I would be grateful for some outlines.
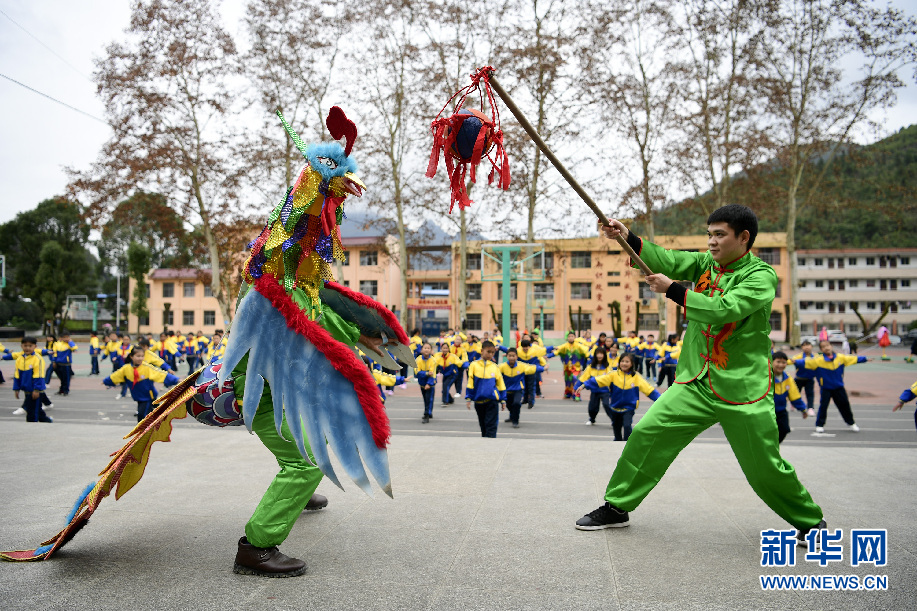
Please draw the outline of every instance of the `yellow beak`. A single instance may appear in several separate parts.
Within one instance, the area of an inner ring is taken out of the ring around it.
[[[363,190],[366,188],[362,182],[355,174],[348,172],[344,176],[336,177],[331,180],[331,186],[340,192],[346,192],[361,198]]]

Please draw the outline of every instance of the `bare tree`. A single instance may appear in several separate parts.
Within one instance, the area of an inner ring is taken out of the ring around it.
[[[678,122],[685,136],[675,141],[671,157],[685,184],[693,189],[696,201],[707,215],[714,209],[729,203],[730,174],[742,167],[758,162],[762,153],[759,116],[762,111],[761,98],[754,80],[756,70],[754,60],[759,42],[761,23],[755,18],[751,3],[746,0],[687,0],[676,5],[676,16],[680,25],[678,31],[686,60],[683,64],[681,88],[684,99],[678,110]],[[711,197],[701,197],[701,193],[708,190]]]
[[[796,345],[800,342],[798,282],[795,235],[797,214],[818,192],[833,159],[850,144],[857,129],[868,122],[870,111],[894,105],[896,90],[904,85],[898,74],[917,60],[917,21],[892,7],[876,8],[863,0],[775,0],[759,6],[759,17],[765,24],[760,65],[763,76],[761,81],[767,100],[769,129],[779,164],[786,170],[786,183],[782,185],[787,207],[786,229],[790,274],[790,343]],[[859,62],[855,69],[845,72],[842,65]]]
[[[428,182],[423,177],[424,164],[421,150],[426,143],[423,137],[428,127],[423,125],[422,95],[416,94],[426,86],[419,74],[422,64],[420,38],[415,32],[423,4],[417,0],[400,0],[396,2],[371,0],[364,4],[359,31],[366,46],[354,45],[350,60],[361,65],[364,78],[355,94],[369,111],[361,147],[366,156],[362,162],[368,173],[366,197],[371,205],[394,220],[398,235],[398,252],[393,254],[399,269],[401,287],[399,304],[401,325],[407,324],[407,272],[409,263],[406,222],[409,210],[422,199]]]
[[[493,6],[483,0],[432,0],[425,5],[420,25],[425,37],[425,54],[430,60],[424,67],[423,76],[431,93],[430,108],[438,108],[456,92],[469,84],[469,76],[476,69],[491,62],[494,46],[499,41],[498,26],[502,19],[504,6]],[[444,202],[445,196],[429,200],[434,215],[441,216],[448,226],[455,226],[459,236],[459,272],[453,283],[458,310],[458,326],[463,325],[467,311],[467,238],[473,210],[459,209],[457,223],[454,215],[448,214],[448,206]],[[459,98],[455,98],[444,112],[447,116],[455,111]],[[478,99],[470,99],[465,106],[477,108]],[[469,182],[465,185],[469,195],[474,183]],[[481,171],[477,180],[484,180]]]
[[[90,169],[83,172],[71,170],[71,190],[89,201],[89,215],[98,225],[103,223],[119,200],[137,189],[161,193],[191,222],[198,226],[206,244],[211,276],[211,291],[217,300],[224,319],[229,320],[231,297],[226,289],[231,271],[221,265],[223,247],[214,234],[214,228],[238,213],[234,204],[238,180],[230,150],[232,127],[226,123],[232,94],[228,82],[235,45],[222,26],[215,5],[208,0],[139,0],[133,4],[126,42],[110,43],[94,74],[113,134]]]
[[[569,63],[575,40],[575,24],[579,16],[574,4],[560,0],[506,0],[504,30],[500,32],[501,42],[495,53],[498,60],[497,76],[544,140],[554,150],[576,150],[577,118],[582,104],[576,84],[579,77],[573,64]],[[528,243],[535,242],[536,219],[549,231],[571,227],[571,210],[580,211],[581,204],[571,198],[569,188],[556,172],[545,172],[547,160],[512,117],[505,113],[503,119],[506,147],[512,166],[512,181],[508,198],[514,207],[506,217],[504,232],[511,237],[521,237]],[[533,282],[524,282],[525,305],[523,318],[519,322],[520,329],[533,324]],[[521,213],[525,231],[521,236],[510,227]],[[578,162],[589,162],[581,145],[576,158]],[[532,255],[530,248],[524,255]]]
[[[672,14],[673,3],[668,0],[628,0],[608,8],[606,3],[596,1],[589,4],[589,16],[584,21],[585,43],[580,50],[583,66],[583,87],[591,102],[598,107],[603,119],[616,128],[630,146],[639,169],[637,182],[625,195],[623,204],[635,205],[650,241],[655,240],[654,210],[666,200],[667,184],[663,154],[675,124],[676,106],[681,100],[678,28]],[[658,304],[660,321],[659,336],[665,337],[665,296],[658,295]]]
[[[238,61],[240,71],[254,85],[255,105],[264,120],[258,134],[246,139],[245,153],[250,162],[249,184],[264,195],[267,204],[273,205],[295,178],[295,174],[302,162],[302,156],[282,129],[274,112],[279,109],[307,143],[313,137],[319,141],[326,138],[325,117],[329,109],[325,99],[342,93],[334,89],[341,81],[334,78],[340,66],[340,46],[352,27],[346,3],[338,1],[326,2],[319,0],[250,0],[243,21],[251,46]],[[278,181],[274,178],[277,169],[283,169]]]

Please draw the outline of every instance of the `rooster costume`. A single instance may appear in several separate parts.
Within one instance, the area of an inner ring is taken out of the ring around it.
[[[324,474],[341,487],[330,461],[328,448],[333,449],[345,471],[361,488],[371,495],[368,471],[387,494],[392,495],[386,448],[390,427],[374,378],[355,351],[355,345],[387,368],[401,368],[388,352],[408,363],[413,363],[408,338],[392,313],[371,299],[333,282],[329,262],[344,256],[338,229],[347,195],[361,195],[363,185],[355,175],[356,163],[349,157],[357,129],[336,106],[328,114],[327,125],[333,138],[346,138],[347,148],[336,142],[306,145],[281,116],[282,123],[307,163],[270,216],[261,234],[251,242],[233,326],[225,351],[160,398],[151,413],[127,436],[130,440],[114,457],[97,482],[87,487],[74,506],[64,530],[37,549],[0,553],[5,560],[42,561],[66,543],[86,522],[104,497],[117,485],[117,499],[141,479],[153,441],[168,441],[172,419],[185,417],[188,412],[205,424],[221,426],[246,425],[276,457],[281,469],[244,529],[234,568],[236,573],[283,577],[303,574],[306,563],[285,556],[278,551]],[[359,340],[382,339],[379,353]]]

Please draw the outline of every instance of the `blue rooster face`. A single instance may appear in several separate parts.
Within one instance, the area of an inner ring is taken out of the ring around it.
[[[311,168],[320,174],[322,178],[330,182],[333,189],[338,192],[353,194],[360,197],[365,186],[356,175],[357,163],[350,157],[346,155],[342,146],[336,142],[309,144],[305,155]]]

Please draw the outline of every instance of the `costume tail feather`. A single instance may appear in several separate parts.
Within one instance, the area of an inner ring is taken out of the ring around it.
[[[151,446],[156,441],[169,441],[172,428],[171,420],[187,417],[185,403],[195,392],[195,382],[203,367],[169,390],[155,402],[153,411],[124,438],[129,440],[123,447],[112,455],[112,459],[106,468],[102,470],[98,481],[86,487],[77,500],[67,519],[67,525],[58,534],[44,542],[35,549],[0,552],[0,559],[11,561],[38,561],[47,559],[56,551],[65,545],[86,523],[105,497],[117,486],[116,499],[120,498],[141,479],[148,461]]]

